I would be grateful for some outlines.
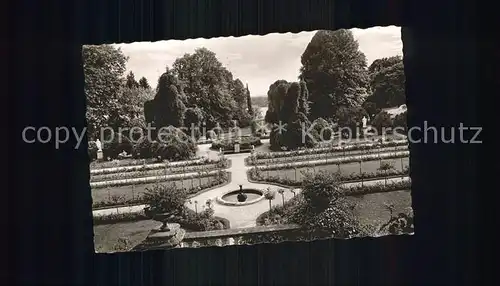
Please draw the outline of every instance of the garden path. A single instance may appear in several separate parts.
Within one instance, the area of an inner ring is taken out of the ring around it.
[[[231,172],[231,182],[224,186],[205,192],[194,197],[186,205],[189,209],[202,211],[205,206],[206,201],[210,199],[213,203],[214,215],[223,218],[228,219],[232,228],[243,228],[256,226],[256,220],[259,215],[269,210],[269,201],[265,199],[254,204],[243,206],[229,206],[218,204],[215,199],[230,191],[238,190],[240,184],[245,188],[264,190],[268,188],[276,193],[275,199],[271,202],[272,206],[281,205],[293,197],[293,193],[286,188],[283,197],[276,191],[282,187],[264,183],[254,183],[248,181],[247,170],[251,167],[245,166],[245,159],[249,154],[232,154],[226,156],[231,162],[231,168],[227,171]],[[93,211],[93,216],[100,216],[119,213],[132,213],[142,211],[147,205],[137,205],[139,206],[123,207],[97,210]],[[218,157],[218,152],[209,149],[210,144],[200,145],[199,155],[214,158]],[[364,186],[384,182],[384,178],[379,180],[365,181]],[[404,180],[409,180],[408,176],[403,178],[395,178],[386,180],[389,182],[394,182]],[[351,186],[362,183],[346,183],[345,186]],[[300,192],[300,189],[296,189],[296,193]]]

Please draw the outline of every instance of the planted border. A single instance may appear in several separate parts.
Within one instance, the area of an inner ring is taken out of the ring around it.
[[[110,208],[127,207],[138,205],[143,205],[145,203],[142,197],[131,199],[121,199],[102,201],[93,203],[92,210],[98,210]],[[189,194],[187,198],[191,198],[208,191],[212,190],[216,188],[223,187],[231,182],[231,172],[225,172],[225,176],[220,180],[215,180],[210,183],[199,186],[192,188],[185,188]]]
[[[97,175],[117,173],[138,171],[151,170],[163,169],[168,168],[180,168],[184,167],[193,166],[207,165],[218,164],[222,160],[226,161],[226,158],[214,160],[206,158],[201,158],[199,159],[186,161],[182,161],[163,163],[151,163],[149,164],[145,163],[141,165],[138,164],[134,165],[124,166],[112,167],[97,169],[91,169],[90,172],[91,175]]]
[[[155,176],[170,175],[186,173],[192,173],[200,171],[211,171],[227,169],[229,166],[229,159],[223,163],[224,165],[211,164],[207,165],[199,165],[183,167],[179,167],[160,169],[146,170],[134,171],[119,173],[102,174],[96,175],[91,176],[90,181],[91,182],[109,181],[116,180],[137,178]]]
[[[123,186],[135,184],[145,184],[159,182],[164,182],[182,180],[188,179],[203,178],[215,176],[220,172],[226,172],[224,171],[211,171],[207,172],[197,173],[181,174],[177,174],[157,176],[134,178],[106,181],[91,182],[90,185],[91,188],[96,189],[111,187]]]
[[[310,161],[302,161],[291,163],[279,163],[271,165],[256,166],[252,167],[262,170],[271,170],[290,169],[302,167],[312,167],[324,165],[340,164],[344,164],[358,162],[374,161],[378,160],[391,159],[404,158],[410,155],[410,151],[398,151],[400,152],[385,153],[358,155],[320,160]]]
[[[245,164],[248,166],[261,166],[277,164],[285,164],[289,162],[296,162],[316,160],[322,160],[333,159],[341,157],[352,156],[358,156],[374,154],[407,151],[409,146],[403,145],[400,146],[382,147],[371,148],[364,150],[346,150],[342,153],[338,152],[327,152],[310,154],[294,155],[290,155],[286,157],[270,158],[262,159],[256,159],[252,156],[245,158]],[[344,153],[349,152],[348,155]]]
[[[404,177],[409,175],[409,170],[410,169],[406,168],[401,171],[397,170],[393,170],[374,172],[370,172],[354,173],[346,175],[340,174],[338,179],[343,183],[348,183],[379,179],[391,179],[400,177]],[[290,179],[277,176],[264,176],[260,173],[254,169],[250,169],[247,173],[250,182],[257,183],[270,183],[293,187],[297,187],[301,186],[302,182],[301,180]]]

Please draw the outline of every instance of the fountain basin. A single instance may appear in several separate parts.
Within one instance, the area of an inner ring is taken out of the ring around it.
[[[227,192],[220,196],[215,199],[220,204],[230,206],[243,206],[253,204],[258,202],[264,199],[264,192],[256,189],[242,189],[238,190],[235,190]],[[246,195],[246,201],[239,201],[238,195],[242,193]]]

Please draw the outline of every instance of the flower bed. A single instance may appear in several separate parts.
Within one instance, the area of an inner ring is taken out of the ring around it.
[[[220,162],[223,164],[198,165],[183,167],[166,167],[163,169],[143,170],[120,173],[114,173],[98,175],[91,175],[90,182],[94,182],[116,180],[136,178],[146,177],[167,175],[187,173],[202,171],[213,171],[219,169],[225,169],[229,167],[229,160],[225,160]]]
[[[409,151],[398,151],[400,152],[382,153],[375,154],[357,155],[327,159],[312,161],[302,161],[291,163],[281,163],[271,165],[257,166],[253,167],[262,170],[269,170],[288,169],[302,167],[311,167],[324,165],[337,164],[344,164],[363,161],[361,162],[389,159],[403,158],[409,156]]]
[[[163,163],[147,163],[147,161],[143,161],[142,164],[137,161],[138,164],[131,165],[127,166],[111,167],[99,169],[91,169],[90,172],[91,175],[97,175],[117,173],[128,172],[140,171],[145,170],[155,170],[174,167],[179,168],[191,166],[197,166],[215,164],[228,164],[226,158],[221,159],[213,160],[206,158],[200,158],[196,159],[187,161],[182,161]]]
[[[392,170],[373,172],[367,172],[348,174],[339,174],[339,180],[344,183],[349,182],[353,182],[367,180],[371,180],[379,178],[392,178],[405,176],[409,176],[409,170],[407,168],[401,171],[399,170]],[[278,176],[264,176],[262,172],[256,168],[253,168],[249,170],[248,169],[247,174],[250,181],[258,183],[271,183],[293,187],[298,187],[302,185],[302,181],[289,178],[285,178]]]
[[[259,159],[255,156],[251,156],[244,159],[247,166],[253,166],[271,164],[276,164],[292,162],[314,160],[324,160],[334,158],[349,156],[357,156],[382,153],[403,151],[407,151],[408,149],[407,145],[400,145],[398,146],[393,146],[387,147],[387,146],[379,148],[379,147],[360,150],[347,150],[343,152],[328,152],[308,154],[296,155],[290,155],[283,157]],[[269,154],[275,154],[273,153],[266,153]]]
[[[408,146],[408,140],[398,140],[396,141],[377,143],[363,143],[350,145],[340,146],[333,146],[329,147],[317,148],[303,149],[294,151],[272,152],[261,153],[257,152],[255,155],[255,159],[269,159],[282,158],[286,157],[303,155],[318,154],[339,152],[350,151],[365,150],[376,149],[385,147]]]
[[[110,187],[124,186],[128,185],[137,184],[143,184],[159,182],[163,182],[188,179],[201,178],[215,176],[220,171],[208,171],[210,172],[205,172],[185,174],[179,174],[156,176],[134,178],[105,181],[91,182],[90,185],[91,188],[96,189]]]
[[[220,176],[215,176],[213,180],[205,184],[196,187],[188,188],[183,188],[186,190],[190,197],[192,197],[204,192],[211,190],[215,188],[221,187],[227,184],[231,181],[231,173],[226,172],[222,172]],[[127,206],[140,205],[145,203],[142,196],[127,199],[125,196],[119,196],[109,200],[94,202],[92,206],[93,210],[106,208],[113,207],[118,207]]]

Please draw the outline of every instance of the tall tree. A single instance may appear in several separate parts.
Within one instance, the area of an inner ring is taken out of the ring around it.
[[[131,71],[130,71],[126,78],[126,87],[131,88],[137,88],[139,87],[139,83],[136,81],[134,73]]]
[[[248,99],[247,90],[243,84],[238,78],[232,82],[231,87],[231,92],[236,103],[237,110],[235,110],[233,119],[238,121],[240,127],[245,127],[249,125],[251,120],[251,116],[248,111]]]
[[[215,53],[205,48],[199,48],[192,54],[185,54],[183,57],[176,59],[172,66],[171,72],[184,84],[184,91],[186,95],[186,106],[191,107],[199,106],[203,111],[207,123],[207,127],[212,128],[219,122],[222,126],[231,126],[237,104],[231,92],[231,88],[233,83],[233,76],[221,63],[217,58]]]
[[[369,66],[370,76],[370,84],[372,93],[366,100],[367,102],[371,102],[375,104],[377,108],[386,108],[399,106],[406,103],[405,90],[405,80],[403,60],[400,56],[394,56],[396,57],[384,58],[376,60]]]
[[[277,124],[280,119],[280,114],[281,108],[288,90],[290,83],[285,80],[278,80],[274,82],[274,83],[270,85],[268,92],[268,108],[267,112],[265,116],[265,121],[268,123]]]
[[[147,90],[151,89],[151,85],[150,87],[148,80],[144,77],[140,77],[142,78],[139,81],[139,86],[144,89],[148,89]]]
[[[353,107],[342,107],[338,109],[336,115],[337,123],[340,128],[343,128],[344,134],[350,130],[352,136],[356,136],[358,130],[362,123],[362,118],[369,116],[363,107],[358,106]]]
[[[290,83],[284,80],[278,80],[271,85],[268,94],[268,110],[265,121],[276,125],[271,132],[270,137],[271,149],[278,150],[285,146],[288,149],[294,149],[305,146],[309,146],[311,142],[307,137],[305,142],[302,139],[302,132],[304,127],[307,129],[310,123],[307,117],[301,110],[301,99],[303,95],[302,86],[298,81]],[[277,127],[282,125],[282,128]]]
[[[331,119],[340,106],[359,106],[366,96],[369,81],[368,74],[366,69],[367,65],[365,56],[359,49],[358,42],[355,40],[351,31],[341,29],[334,31],[328,31],[322,30],[317,32],[313,37],[302,55],[301,60],[302,65],[299,78],[307,83],[308,90],[310,94],[311,108],[311,119],[315,119],[319,117],[326,119]]]
[[[368,70],[370,77],[378,73],[384,69],[392,66],[401,62],[402,62],[402,57],[400,56],[395,56],[391,57],[387,57],[374,60],[370,66],[369,65]]]
[[[119,99],[123,82],[123,78],[126,68],[127,57],[119,50],[110,45],[90,46],[85,45],[82,49],[82,55],[85,80],[85,91],[87,102],[87,109],[86,113],[87,121],[87,131],[90,138],[99,136],[99,128],[109,126],[115,128],[119,127],[120,123],[118,119],[121,111]]]
[[[158,83],[156,95],[152,103],[145,103],[145,118],[154,121],[154,125],[157,129],[164,127],[171,126],[178,127],[183,126],[184,120],[184,113],[186,108],[181,99],[182,90],[179,85],[177,78],[171,74],[165,73],[160,76]]]
[[[299,112],[303,113],[305,116],[309,116],[310,111],[309,102],[309,94],[306,82],[304,81],[300,81],[300,89],[299,106]]]
[[[201,123],[203,122],[203,111],[198,107],[194,107],[192,108],[187,108],[185,113],[184,124],[187,130],[186,130],[189,134],[187,135],[193,135],[197,140],[200,135],[201,131],[200,130]]]
[[[246,88],[246,93],[247,105],[248,113],[252,116],[254,115],[254,111],[253,109],[251,96],[247,83]]]

